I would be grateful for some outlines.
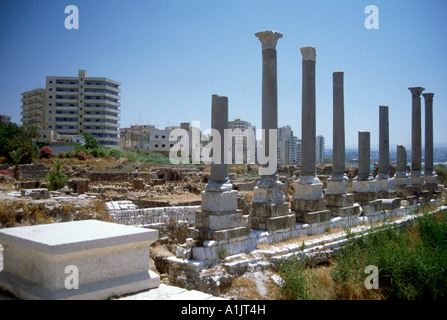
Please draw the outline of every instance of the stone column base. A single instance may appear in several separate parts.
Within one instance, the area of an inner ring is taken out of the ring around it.
[[[348,181],[347,177],[346,179],[337,180],[331,177],[327,181],[326,191],[325,193],[326,195],[331,194],[346,194],[348,191]]]
[[[371,201],[377,200],[377,193],[375,192],[353,192],[354,196],[354,201],[356,202],[363,203]]]
[[[319,181],[317,177],[311,176],[302,176],[298,181],[294,182],[294,195],[293,200],[314,200],[323,198],[323,194],[322,190],[324,185]]]
[[[374,180],[359,180],[355,179],[352,184],[352,189],[353,193],[370,193],[375,192],[377,191],[376,186],[376,181]]]
[[[323,211],[307,212],[296,212],[296,221],[301,223],[310,224],[327,221],[329,221],[331,217],[331,211],[329,210],[321,210]]]
[[[345,217],[357,215],[360,215],[361,211],[361,208],[359,204],[354,204],[354,205],[346,207],[329,207],[332,216]]]
[[[374,200],[370,201],[360,202],[359,205],[361,206],[363,213],[362,212],[363,215],[368,214],[375,212],[381,211],[382,209],[382,201],[380,200]]]
[[[385,199],[381,199],[382,203],[382,209],[385,210],[394,210],[400,207],[401,201],[401,199],[397,198],[383,198]]]
[[[375,180],[376,184],[376,191],[379,192],[384,192],[382,193],[393,191],[394,187],[394,179],[377,179]]]
[[[395,189],[397,197],[405,198],[413,195],[413,189],[411,185],[397,185],[399,186],[395,186]]]
[[[288,203],[276,204],[253,202],[250,207],[250,211],[251,229],[273,231],[284,229],[293,228],[295,225],[295,214],[290,212]]]
[[[201,207],[203,211],[208,212],[231,212],[237,210],[237,201],[238,191],[234,190],[224,191],[210,191],[206,190],[201,193],[202,200]]]
[[[188,238],[208,240],[226,240],[243,236],[250,234],[250,227],[243,221],[245,220],[241,210],[237,210],[232,212],[208,212],[201,210],[196,212],[195,227],[191,228],[188,228],[187,232]]]
[[[228,240],[245,236],[247,236],[251,233],[251,229],[248,227],[235,227],[235,228],[219,230],[212,230],[204,228],[188,228],[187,232],[188,232],[188,238],[207,240],[223,241],[224,240],[228,241]]]
[[[426,189],[432,192],[433,192],[437,191],[439,187],[437,183],[426,183]]]
[[[354,194],[350,193],[352,194],[325,194],[324,199],[325,203],[327,207],[345,207],[352,206],[354,203]]]
[[[393,199],[397,197],[397,191],[395,190],[391,190],[393,191],[385,191],[377,192],[377,198],[380,199]]]
[[[321,211],[326,209],[326,207],[324,199],[305,200],[301,200],[295,199],[291,201],[291,210],[293,211],[302,213],[303,212],[310,212]]]

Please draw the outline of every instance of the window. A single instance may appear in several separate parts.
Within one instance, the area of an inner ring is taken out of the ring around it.
[[[158,144],[155,144],[154,147],[157,148],[158,148]]]
[[[166,147],[165,146],[165,144],[162,144],[162,148]]]

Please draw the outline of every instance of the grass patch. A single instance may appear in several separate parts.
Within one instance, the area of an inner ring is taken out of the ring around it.
[[[426,300],[447,299],[447,289],[445,285],[447,278],[447,211],[434,214],[426,214],[412,221],[404,227],[396,227],[392,228],[386,225],[374,228],[372,232],[368,235],[350,240],[346,246],[338,252],[337,256],[332,259],[330,265],[322,266],[311,266],[306,260],[292,259],[285,261],[280,265],[279,270],[284,282],[280,289],[280,299],[377,299]],[[365,280],[370,273],[365,273],[365,268],[369,265],[378,266],[379,276],[379,289],[366,289]]]

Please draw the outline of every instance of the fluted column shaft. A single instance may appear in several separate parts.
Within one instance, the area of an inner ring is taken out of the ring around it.
[[[302,153],[301,176],[315,176],[316,172],[315,168],[316,162],[316,101],[315,78],[316,52],[314,47],[302,47],[301,52],[303,57],[302,64]]]
[[[389,179],[389,117],[388,106],[379,106],[379,160],[378,179]]]
[[[345,175],[345,139],[344,116],[344,72],[334,72],[333,75],[333,162],[332,175],[331,179],[342,179]]]
[[[425,102],[425,160],[424,175],[427,176],[433,175],[433,99],[434,93],[424,93],[423,95]]]
[[[411,148],[412,160],[411,176],[419,176],[421,172],[422,153],[421,148],[421,101],[420,97],[422,92],[425,89],[421,87],[413,87],[409,88],[412,94],[412,144]]]

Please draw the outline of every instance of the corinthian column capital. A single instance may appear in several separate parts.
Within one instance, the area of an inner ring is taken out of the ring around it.
[[[255,33],[255,36],[258,37],[262,44],[262,50],[268,49],[270,48],[274,49],[276,48],[277,40],[283,37],[283,34],[277,31],[269,30],[265,30],[267,31],[263,31]]]
[[[421,95],[424,97],[425,101],[430,102],[433,100],[434,93],[425,93]]]
[[[310,46],[305,46],[307,47],[303,47],[300,49],[303,57],[303,62],[306,61],[316,61],[316,51],[314,47]]]
[[[414,98],[419,98],[423,90],[424,92],[425,88],[419,87],[409,87],[411,88],[407,88],[411,91],[413,99]]]

